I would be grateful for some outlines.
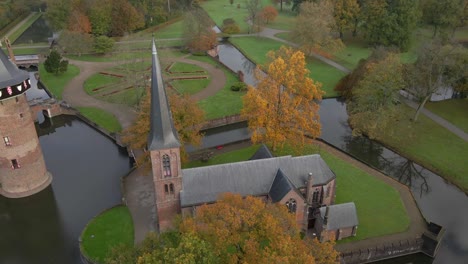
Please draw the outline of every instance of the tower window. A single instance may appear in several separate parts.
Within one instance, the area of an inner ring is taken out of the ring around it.
[[[169,193],[169,189],[168,184],[165,184],[164,187],[165,194],[168,194]]]
[[[19,114],[20,118],[23,118],[24,114],[22,113]]]
[[[6,146],[11,146],[12,145],[10,140],[8,136],[4,136],[6,137],[3,137],[4,142]]]
[[[286,203],[286,207],[287,207],[289,212],[291,213],[295,213],[297,208],[297,205],[295,200],[291,198],[292,199],[289,199]]]
[[[313,198],[312,203],[319,203],[319,190],[315,189],[317,190],[314,190],[313,194]]]
[[[16,169],[20,168],[20,166],[17,160],[18,159],[14,159],[12,160],[11,161],[12,165],[12,169]]]
[[[165,154],[162,159],[163,165],[163,173],[164,177],[171,177],[171,167],[170,160],[169,156]]]
[[[174,194],[174,185],[171,183],[169,186],[169,192],[170,194]]]

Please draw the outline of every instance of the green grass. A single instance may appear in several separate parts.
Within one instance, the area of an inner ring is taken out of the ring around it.
[[[122,128],[119,122],[116,117],[112,114],[104,110],[98,108],[92,107],[78,107],[78,109],[83,116],[84,116],[101,127],[110,132],[119,132],[123,129]]]
[[[176,22],[161,28],[155,31],[155,38],[158,40],[172,38],[180,38],[182,37],[183,27],[183,20]]]
[[[214,22],[221,28],[223,24],[223,20],[229,18],[233,18],[239,26],[242,33],[248,33],[249,26],[245,19],[248,15],[248,10],[247,12],[245,1],[234,1],[233,5],[229,5],[229,1],[225,0],[219,1],[221,0],[209,0],[201,3],[202,8],[206,11]],[[240,4],[240,8],[236,8],[238,4]]]
[[[468,99],[453,99],[451,100],[445,100],[438,102],[430,102],[425,105],[427,109],[445,119],[461,129],[466,133],[468,133]]]
[[[242,106],[242,96],[246,93],[242,92],[235,92],[230,90],[231,86],[239,81],[236,75],[227,69],[220,66],[224,72],[227,80],[225,86],[219,91],[216,94],[198,102],[199,105],[205,113],[205,119],[208,120],[236,114],[240,113]],[[189,59],[197,60],[219,66],[219,64],[209,57],[205,56],[190,56]]]
[[[91,220],[85,228],[81,236],[81,240],[82,242],[80,246],[83,253],[92,260],[103,264],[107,255],[112,247],[122,244],[132,247],[134,242],[134,229],[131,215],[127,207],[123,206],[117,206],[106,211]]]
[[[70,64],[68,65],[68,69],[65,73],[57,75],[47,72],[42,64],[40,64],[39,67],[40,81],[46,86],[48,91],[52,93],[54,96],[60,100],[62,99],[62,94],[65,87],[71,79],[78,75],[80,71],[78,67],[74,65]]]
[[[199,92],[208,86],[211,81],[211,79],[194,79],[190,80],[172,80],[170,83],[179,93],[192,95],[197,93]]]
[[[255,63],[262,65],[267,62],[266,54],[271,50],[277,50],[284,44],[280,42],[266,38],[252,37],[243,37],[241,38],[231,38],[230,41],[237,47],[250,59]],[[310,77],[314,80],[322,83],[322,90],[326,93],[323,97],[333,97],[338,95],[333,89],[337,83],[345,74],[337,69],[313,58],[307,58],[307,67],[311,73],[310,72]]]
[[[30,27],[35,21],[41,17],[43,13],[34,13],[34,14],[14,32],[8,36],[9,39],[11,43],[13,43]]]
[[[193,74],[200,75],[207,74],[205,70],[201,67],[197,65],[186,63],[178,62],[174,62],[169,69],[169,71],[173,72],[175,74],[179,73],[186,72]]]
[[[336,203],[355,202],[359,221],[359,228],[356,236],[342,240],[339,243],[361,240],[368,238],[402,232],[408,228],[410,221],[406,213],[406,211],[397,191],[389,185],[373,176],[330,153],[313,145],[307,145],[300,155],[314,154],[319,153],[333,171],[337,176]],[[208,162],[194,161],[187,164],[189,168],[193,167],[213,165],[248,160],[255,152],[259,146],[255,145],[250,147],[214,156]],[[289,148],[285,149],[274,154],[279,155],[288,155],[295,152]]]
[[[463,191],[468,192],[468,162],[466,162],[468,155],[468,142],[465,141],[428,118],[422,114],[420,115],[417,124],[409,120],[413,117],[415,110],[409,108],[403,105],[405,115],[399,122],[394,125],[395,133],[389,133],[381,134],[377,139],[394,149],[410,159],[415,161],[425,167],[433,170],[449,181],[460,187]]]
[[[84,88],[87,94],[95,96],[94,95],[99,92],[98,91],[94,91],[92,90],[106,85],[117,83],[123,78],[121,78],[107,75],[99,74],[101,73],[96,73],[88,78],[84,83]]]
[[[34,54],[32,55],[43,54],[48,54],[49,50],[48,48],[21,48],[17,46],[13,49],[15,55],[29,55]],[[8,53],[5,48],[4,50],[7,55]]]

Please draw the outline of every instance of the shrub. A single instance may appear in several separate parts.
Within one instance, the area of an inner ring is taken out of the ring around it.
[[[243,82],[237,82],[232,85],[230,89],[233,91],[246,91],[247,89],[247,85]]]
[[[228,18],[223,20],[222,32],[226,34],[235,34],[240,32],[240,27],[237,25],[235,20],[231,18]]]
[[[112,51],[112,50],[114,46],[114,40],[106,36],[98,36],[100,37],[96,37],[94,43],[94,51],[99,54],[104,54],[109,52]]]

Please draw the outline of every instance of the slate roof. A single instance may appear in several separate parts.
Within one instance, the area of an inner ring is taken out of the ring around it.
[[[295,189],[295,187],[288,178],[283,172],[280,167],[277,172],[270,189],[268,193],[268,194],[272,200],[273,204],[279,201],[289,192],[294,189]]]
[[[249,160],[255,160],[259,159],[272,158],[274,157],[266,145],[262,144],[261,146],[256,152]]]
[[[181,147],[177,136],[177,131],[175,130],[169,105],[165,91],[165,89],[162,78],[161,68],[156,48],[155,42],[153,37],[152,46],[152,69],[151,92],[151,109],[150,118],[151,122],[150,131],[148,137],[148,150],[158,150]]]
[[[359,225],[356,208],[354,202],[339,204],[329,206],[329,212],[328,219],[327,230],[335,230],[341,228],[351,227]],[[326,206],[320,208],[320,215],[323,220],[326,210]]]
[[[19,84],[20,83],[29,78],[29,73],[25,71],[18,69],[16,65],[8,59],[8,57],[1,48],[0,51],[0,89]]]
[[[309,173],[313,173],[313,179],[314,185],[322,185],[327,183],[336,177],[335,175],[320,156],[317,154],[305,156],[295,157],[287,156],[217,165],[187,169],[183,169],[183,189],[180,193],[182,207],[215,202],[220,194],[227,192],[238,193],[244,196],[249,195],[255,196],[268,194],[279,169],[287,176],[292,184],[298,188],[306,187],[305,183]]]

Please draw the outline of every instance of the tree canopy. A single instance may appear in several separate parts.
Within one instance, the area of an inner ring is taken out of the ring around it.
[[[49,54],[46,59],[44,63],[44,67],[47,72],[56,74],[57,75],[61,73],[66,72],[68,68],[68,60],[63,60],[61,55],[57,50],[53,49]]]
[[[242,115],[247,117],[249,128],[252,132],[252,139],[253,143],[264,142],[271,144],[274,150],[287,141],[303,146],[306,134],[314,138],[320,135],[320,124],[318,111],[319,109],[318,101],[322,99],[321,84],[312,80],[309,76],[309,72],[306,68],[305,56],[303,52],[294,50],[283,46],[276,52],[271,51],[268,53],[269,61],[264,67],[268,74],[264,74],[258,67],[254,74],[258,82],[256,88],[250,86],[247,93],[243,98],[244,106],[242,110]]]
[[[213,22],[204,10],[200,8],[195,8],[185,13],[184,22],[183,36],[185,44],[190,51],[195,52],[203,52],[212,49],[215,45],[217,41],[217,37],[215,32],[212,28],[213,26]]]
[[[293,214],[289,213],[284,205],[267,203],[262,199],[249,196],[244,198],[237,194],[226,193],[221,196],[217,203],[200,206],[193,217],[185,217],[178,222],[176,230],[158,235],[151,234],[142,244],[139,248],[130,250],[123,248],[114,251],[106,263],[124,263],[123,259],[133,264],[132,259],[137,259],[138,264],[161,263],[283,263],[310,263],[329,264],[336,263],[338,255],[331,242],[321,243],[316,240],[302,239]]]

